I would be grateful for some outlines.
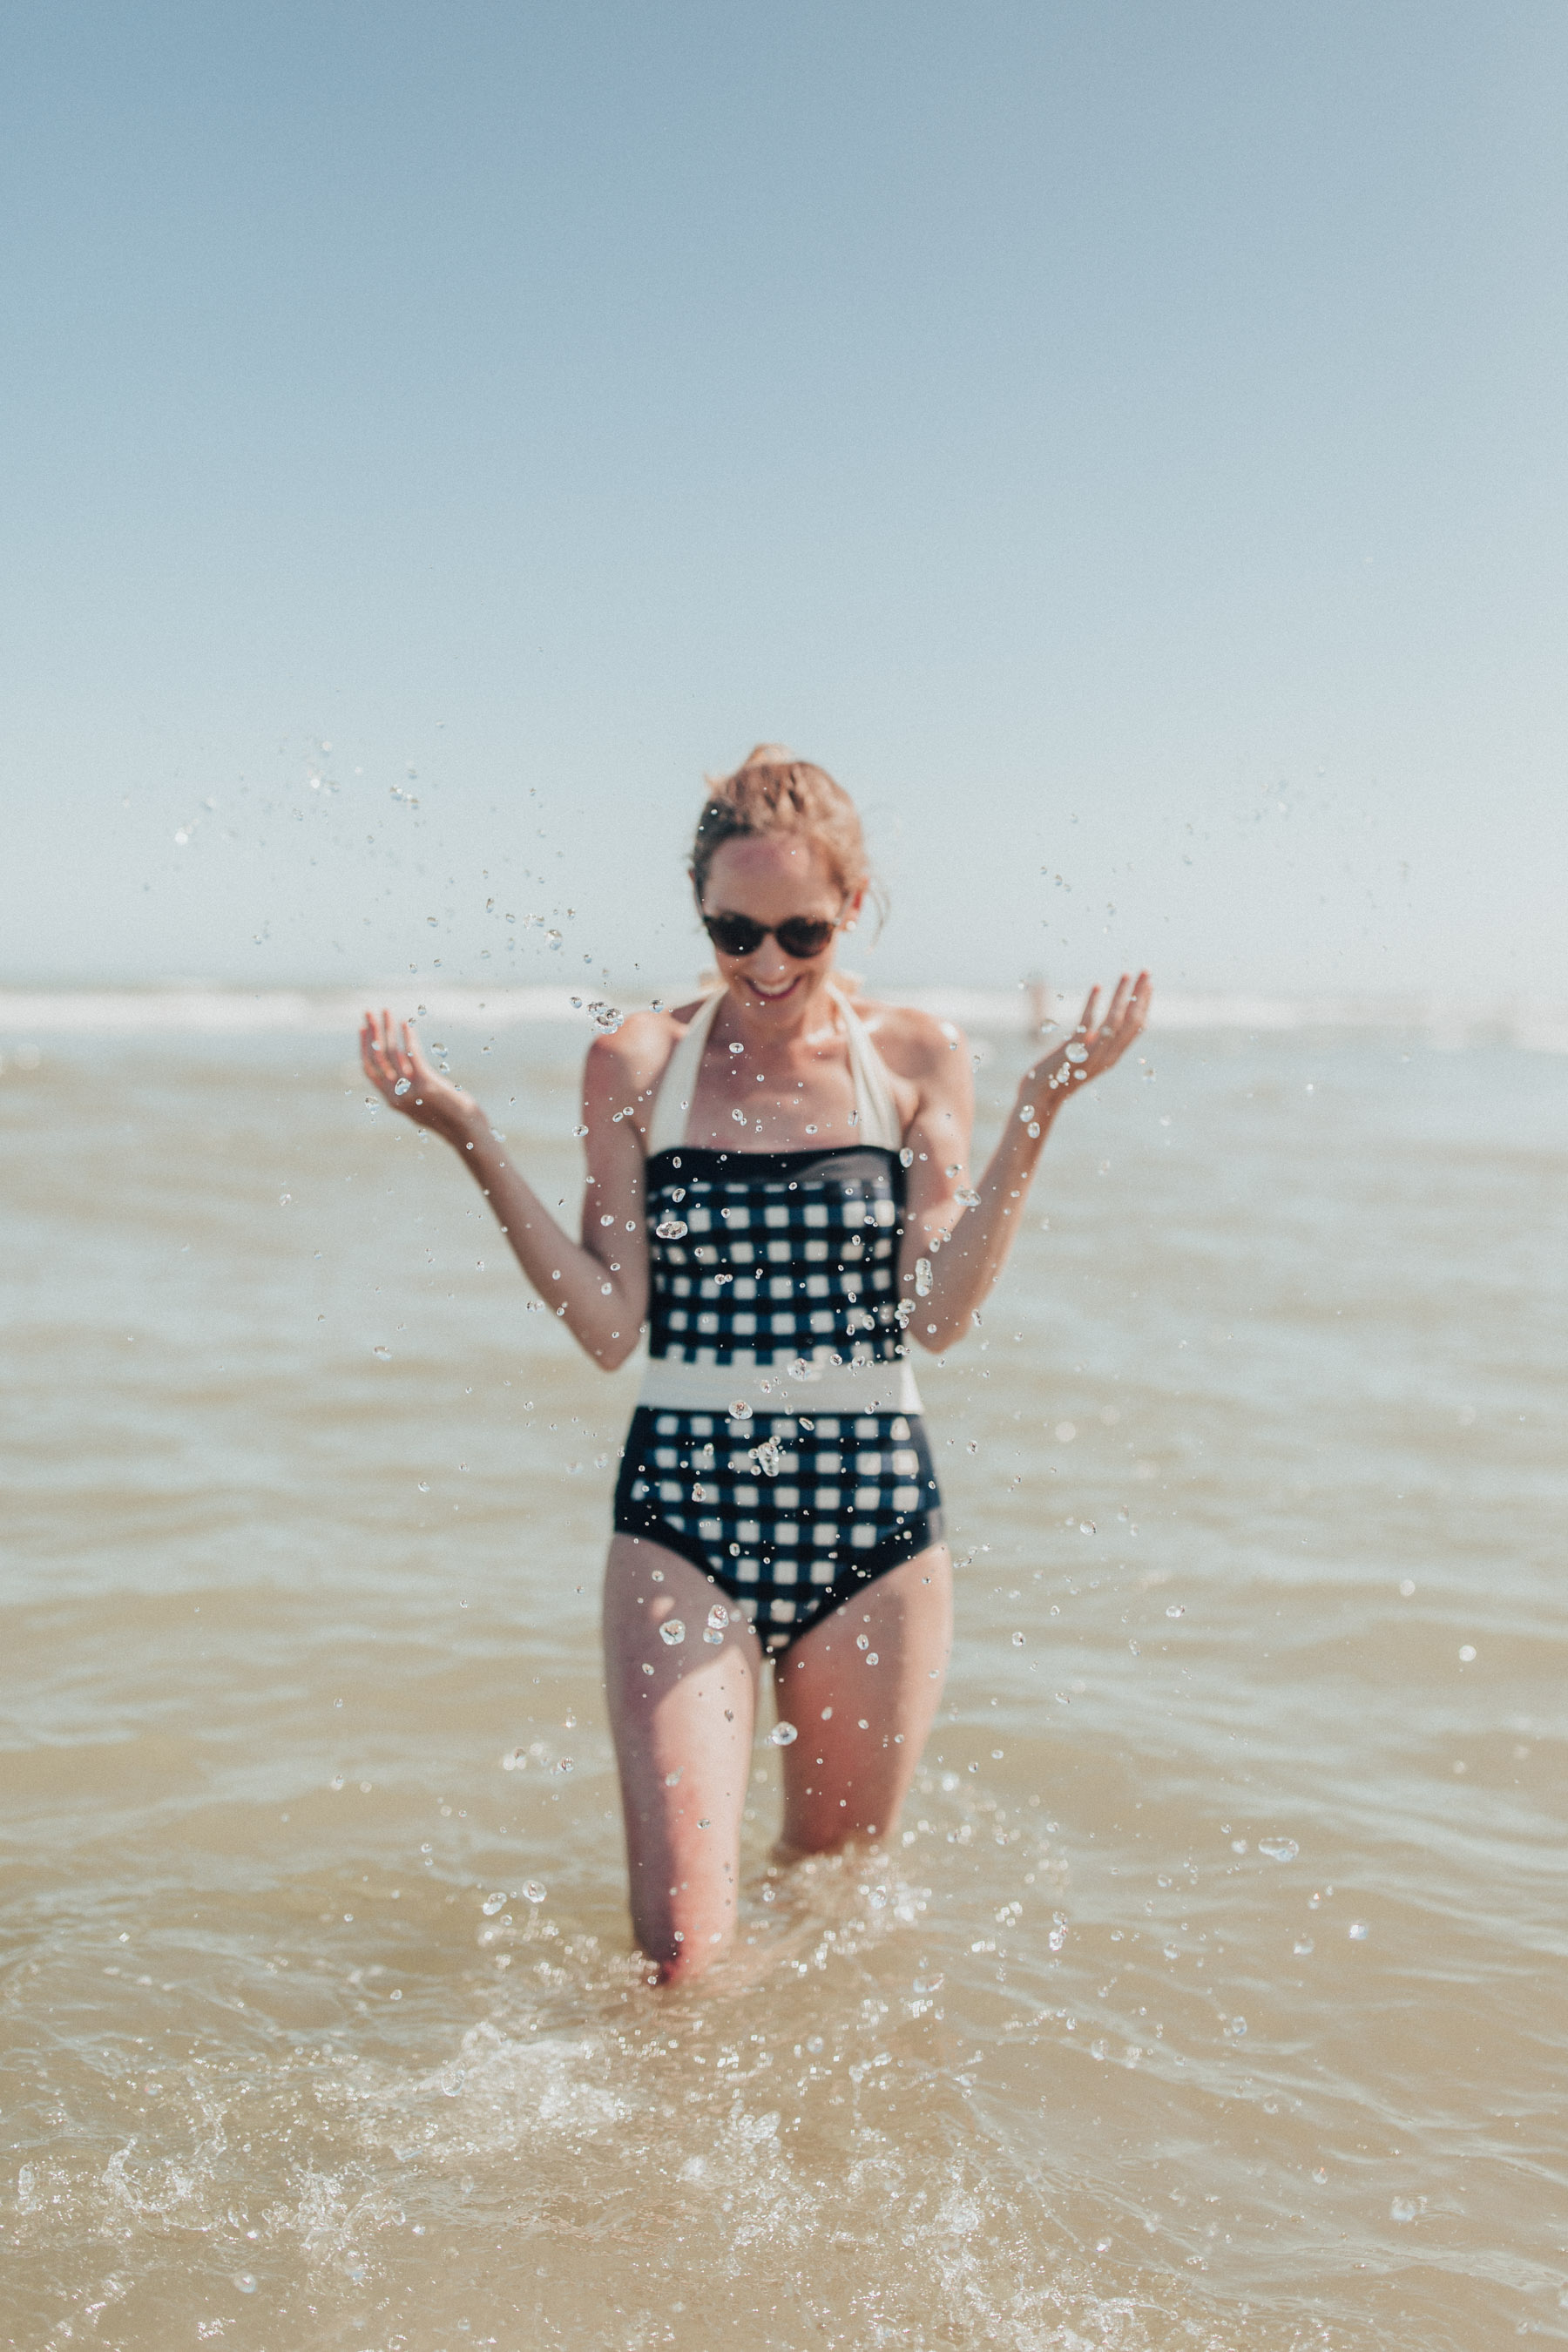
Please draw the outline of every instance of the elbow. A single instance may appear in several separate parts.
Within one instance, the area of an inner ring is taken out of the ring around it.
[[[593,1360],[602,1371],[612,1373],[620,1369],[635,1352],[637,1342],[636,1333],[628,1340],[616,1332],[591,1349]]]

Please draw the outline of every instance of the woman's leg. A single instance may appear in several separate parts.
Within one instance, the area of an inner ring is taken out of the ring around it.
[[[749,1776],[761,1659],[758,1643],[744,1617],[691,1562],[647,1539],[617,1534],[611,1543],[605,1586],[604,1634],[608,1704],[620,1774],[635,1939],[667,1981],[699,1974],[733,1931],[736,1920],[741,1824]],[[704,1643],[709,1610],[721,1601],[731,1612],[721,1643]],[[677,1619],[686,1629],[679,1643],[667,1644],[659,1628]]]
[[[799,1737],[784,1752],[785,1810],[782,1848],[795,1854],[831,1851],[856,1838],[887,1837],[894,1828],[940,1702],[952,1640],[952,1568],[947,1547],[940,1545],[880,1576],[813,1627],[779,1662],[776,1687],[780,1719],[795,1724]]]

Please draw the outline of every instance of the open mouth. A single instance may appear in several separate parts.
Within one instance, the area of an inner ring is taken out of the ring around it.
[[[773,1003],[779,1002],[790,995],[800,983],[803,975],[797,973],[783,983],[774,987],[767,987],[749,975],[743,975],[749,987],[765,1002]]]

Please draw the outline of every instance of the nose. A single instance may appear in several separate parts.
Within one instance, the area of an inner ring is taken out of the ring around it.
[[[747,962],[746,969],[751,976],[765,986],[779,986],[792,976],[795,967],[771,934],[760,943]]]

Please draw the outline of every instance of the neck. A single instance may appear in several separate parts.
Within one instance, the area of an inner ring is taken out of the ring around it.
[[[738,1037],[750,1052],[763,1055],[805,1044],[816,1045],[837,1027],[832,993],[837,975],[831,970],[792,990],[788,995],[772,1002],[758,994],[741,979],[730,982],[717,1018],[719,1026]]]

